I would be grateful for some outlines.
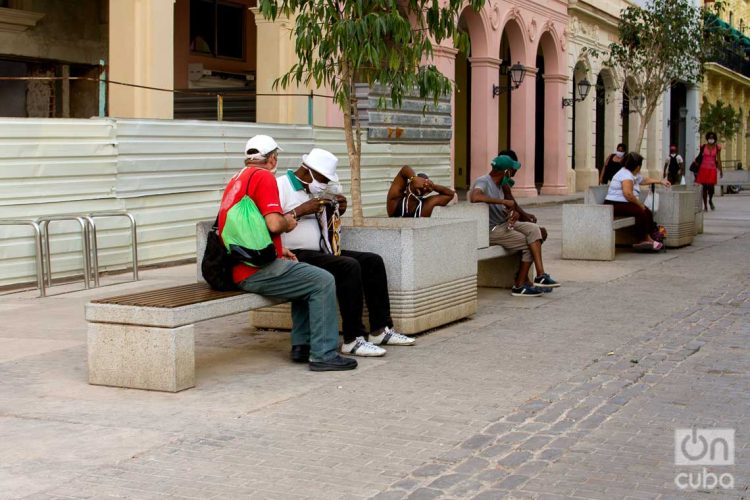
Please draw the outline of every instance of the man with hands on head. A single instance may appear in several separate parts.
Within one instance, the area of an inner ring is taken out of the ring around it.
[[[340,255],[335,255],[326,241],[327,224],[322,223],[328,216],[325,207],[336,202],[340,214],[346,209],[346,198],[338,193],[330,194],[338,180],[336,170],[338,159],[332,153],[319,148],[315,148],[302,158],[302,163],[297,169],[277,178],[282,210],[298,220],[297,228],[283,235],[283,244],[293,252],[299,261],[320,267],[334,275],[339,306],[343,323],[344,344],[340,347],[342,353],[360,356],[383,356],[386,352],[382,345],[414,345],[414,339],[395,332],[391,318],[387,279],[384,262],[380,256],[374,253],[341,250]],[[306,345],[293,345],[293,360],[303,362],[307,357]],[[370,332],[366,331],[362,322],[363,308],[363,296],[368,305]]]
[[[436,184],[424,173],[415,173],[411,167],[405,165],[400,170],[393,181],[387,195],[387,212],[390,217],[430,217],[435,206],[445,206],[455,198],[455,192],[449,188]],[[437,194],[429,196],[433,192]]]
[[[292,345],[307,345],[309,356],[306,360],[313,371],[328,371],[349,370],[357,367],[356,360],[340,356],[337,352],[338,336],[338,322],[336,312],[335,282],[331,274],[317,267],[297,262],[289,251],[282,248],[281,234],[293,231],[297,226],[297,219],[292,215],[282,212],[276,180],[272,173],[276,169],[279,147],[274,139],[266,135],[257,135],[248,140],[245,150],[245,167],[230,180],[223,194],[219,215],[220,235],[226,221],[227,211],[246,195],[251,198],[264,218],[278,257],[269,264],[259,268],[242,263],[234,265],[233,278],[238,287],[245,291],[271,297],[292,300]]]

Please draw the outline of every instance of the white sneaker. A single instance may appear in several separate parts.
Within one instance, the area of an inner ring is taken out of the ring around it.
[[[378,357],[386,355],[386,350],[373,344],[374,343],[369,342],[362,337],[357,337],[353,342],[342,344],[340,353],[366,357]]]
[[[379,335],[370,335],[370,343],[377,345],[385,345],[408,346],[415,344],[416,339],[407,336],[399,333],[390,327],[385,327],[384,331]]]

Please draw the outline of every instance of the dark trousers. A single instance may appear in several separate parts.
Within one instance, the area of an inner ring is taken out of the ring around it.
[[[649,234],[653,231],[654,227],[653,213],[647,208],[642,208],[636,204],[631,202],[617,202],[606,200],[605,203],[613,205],[614,212],[614,216],[619,217],[635,217],[635,229],[640,242],[645,240]]]
[[[387,326],[392,327],[386,271],[382,258],[375,253],[342,250],[340,257],[313,250],[292,250],[300,261],[324,269],[334,276],[336,287],[336,293],[343,322],[343,334],[345,343],[351,342],[358,336],[369,338],[362,321],[363,311],[363,296],[369,310],[370,330],[374,332]]]

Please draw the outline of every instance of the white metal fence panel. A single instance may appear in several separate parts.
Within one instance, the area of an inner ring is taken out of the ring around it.
[[[302,155],[314,146],[327,148],[340,158],[340,175],[345,193],[349,192],[348,158],[342,130],[293,125],[250,124],[191,121],[97,119],[89,120],[0,119],[0,218],[12,218],[121,209],[129,210],[138,222],[139,261],[143,266],[195,258],[195,222],[215,218],[221,193],[228,178],[243,166],[244,142],[253,135],[263,133],[273,136],[284,150],[279,159],[278,174],[300,165]],[[450,177],[450,150],[448,145],[363,144],[363,202],[366,216],[385,216],[385,195],[392,179],[404,163],[427,173],[437,182],[448,185]],[[35,282],[34,249],[29,228],[0,227],[0,286]],[[119,270],[130,265],[129,232],[122,219],[103,219],[97,222],[101,270]],[[81,274],[80,242],[75,223],[57,222],[52,227],[52,266],[56,277]]]

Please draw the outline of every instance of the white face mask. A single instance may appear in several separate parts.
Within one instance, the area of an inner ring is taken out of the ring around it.
[[[298,178],[299,181],[308,186],[309,191],[313,196],[317,196],[323,194],[328,188],[327,184],[317,181],[314,177],[310,168],[305,167],[308,171],[313,182],[306,182]]]
[[[715,139],[708,139],[708,144],[714,144],[716,142]]]
[[[616,156],[621,158],[624,157],[624,152],[617,151],[616,153],[615,151],[615,154]]]

